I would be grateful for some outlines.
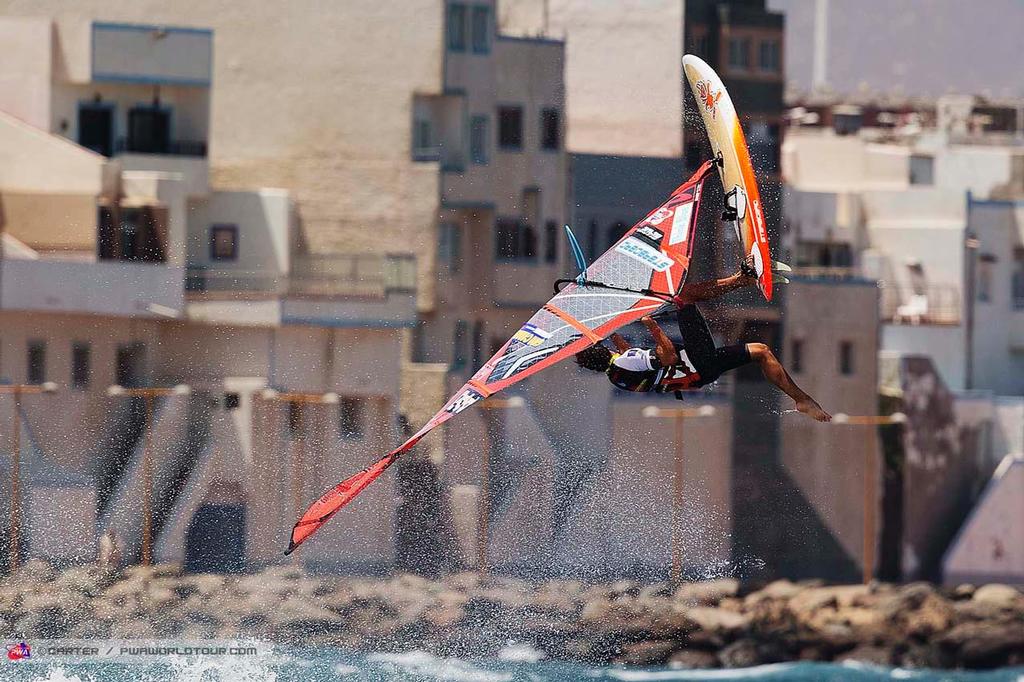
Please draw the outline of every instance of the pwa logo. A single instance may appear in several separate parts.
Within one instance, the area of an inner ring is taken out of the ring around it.
[[[31,647],[26,642],[22,641],[22,642],[7,645],[6,650],[7,658],[12,661],[16,661],[31,658]]]

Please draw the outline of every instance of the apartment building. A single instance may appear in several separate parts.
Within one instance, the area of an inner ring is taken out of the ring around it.
[[[885,474],[903,491],[900,509],[893,511],[902,535],[891,553],[903,562],[894,575],[938,577],[943,554],[988,478],[1024,429],[1016,415],[1021,393],[1020,295],[1021,259],[1020,200],[1024,168],[1014,108],[971,97],[946,97],[934,102],[802,102],[788,114],[791,124],[783,150],[783,172],[789,188],[785,206],[790,251],[795,264],[804,270],[835,277],[859,276],[879,281],[881,298],[880,350],[894,378],[890,383],[911,418],[901,443],[907,454],[903,467]],[[935,441],[936,433],[961,434],[949,443]],[[934,406],[923,412],[906,409],[910,401]],[[937,451],[951,454],[936,459]]]
[[[301,216],[293,193],[283,188],[223,189],[210,180],[211,102],[215,100],[215,30],[74,17],[33,5],[32,16],[14,16],[18,7],[0,7],[0,36],[21,46],[0,67],[0,80],[8,84],[0,98],[0,210],[0,377],[9,384],[56,382],[56,394],[25,397],[19,407],[7,394],[0,409],[19,425],[21,448],[12,452],[13,433],[3,439],[5,477],[20,462],[21,558],[37,556],[61,562],[91,560],[100,534],[113,530],[128,562],[139,560],[145,532],[140,500],[151,498],[150,546],[154,560],[184,562],[195,570],[238,569],[279,562],[294,517],[344,471],[358,468],[397,437],[402,330],[415,322],[415,261],[409,256],[379,254],[312,254],[301,247]],[[309,566],[361,571],[393,564],[396,492],[386,482],[300,559]],[[125,392],[177,386],[149,404]],[[13,500],[4,495],[5,519]]]

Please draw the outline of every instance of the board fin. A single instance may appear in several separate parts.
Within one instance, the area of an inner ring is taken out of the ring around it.
[[[570,246],[571,251],[577,266],[579,273],[576,278],[576,283],[582,286],[587,281],[587,263],[582,250],[570,226],[566,223],[564,227]]]

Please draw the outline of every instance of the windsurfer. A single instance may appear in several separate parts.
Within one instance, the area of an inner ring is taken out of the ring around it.
[[[797,410],[820,422],[830,421],[833,417],[795,383],[768,346],[762,343],[749,343],[716,347],[706,322],[696,304],[757,283],[757,277],[745,263],[740,271],[728,278],[682,286],[673,301],[677,308],[676,316],[683,343],[675,345],[650,315],[640,319],[655,340],[654,349],[633,347],[618,333],[609,337],[616,349],[615,353],[599,343],[575,354],[577,364],[587,369],[604,372],[615,386],[624,390],[672,393],[701,387],[717,380],[722,374],[753,362],[759,365],[765,378],[795,401]]]

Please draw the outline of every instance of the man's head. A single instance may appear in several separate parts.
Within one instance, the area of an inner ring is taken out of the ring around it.
[[[607,348],[599,344],[587,348],[577,353],[575,356],[576,363],[581,367],[594,371],[603,372],[607,370],[612,360],[612,353]]]

